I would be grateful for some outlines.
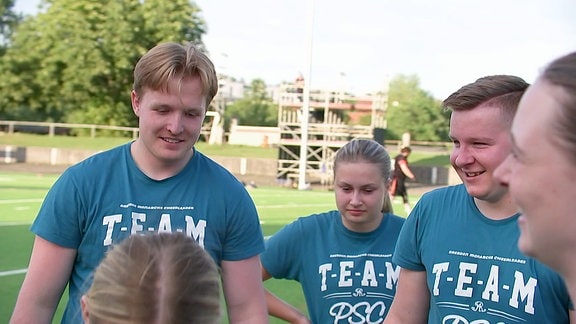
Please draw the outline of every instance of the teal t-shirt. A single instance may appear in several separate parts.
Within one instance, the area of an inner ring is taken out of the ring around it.
[[[392,256],[398,235],[404,222],[403,218],[387,213],[377,230],[367,233],[353,232],[344,227],[339,211],[334,211],[303,217],[285,226],[266,241],[266,250],[261,256],[262,265],[275,278],[297,280],[302,286],[310,317],[313,323],[381,323],[386,315],[395,294],[399,270],[392,262]]]
[[[69,283],[69,300],[62,323],[81,323],[79,298],[91,283],[90,275],[99,263],[110,246],[133,234],[153,232],[182,232],[192,237],[220,264],[222,260],[237,261],[257,255],[264,250],[264,242],[255,206],[244,186],[228,171],[196,150],[187,166],[177,175],[160,181],[151,179],[138,169],[130,155],[130,143],[91,157],[65,171],[49,191],[31,229],[37,235],[55,244],[77,250],[77,256],[74,263]]]
[[[571,306],[568,293],[563,281],[558,274],[539,262],[522,254],[517,247],[519,232],[516,214],[504,220],[492,220],[485,217],[478,209],[463,185],[458,185],[435,190],[423,195],[408,218],[401,232],[393,260],[401,267],[416,271],[426,271],[428,288],[430,293],[429,323],[569,323],[568,311]]]

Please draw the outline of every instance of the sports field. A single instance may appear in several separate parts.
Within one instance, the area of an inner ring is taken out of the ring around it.
[[[0,172],[0,323],[7,323],[15,303],[18,291],[24,277],[33,240],[33,236],[29,231],[29,227],[35,216],[47,191],[57,178],[56,174],[43,174],[12,172]],[[256,204],[262,224],[262,228],[265,236],[272,235],[281,227],[298,217],[335,208],[333,192],[316,190],[304,191],[283,188],[259,187],[249,190]],[[298,283],[291,281],[273,279],[266,282],[266,287],[273,292],[299,308],[305,311],[305,302]],[[401,202],[397,200],[393,204],[397,214],[405,216]],[[59,323],[63,307],[59,307],[55,323]],[[415,204],[419,196],[410,196],[411,204]],[[283,323],[283,321],[272,319],[270,323]]]

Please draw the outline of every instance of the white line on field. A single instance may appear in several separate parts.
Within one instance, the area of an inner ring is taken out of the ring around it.
[[[0,222],[0,227],[9,226],[17,226],[26,225],[30,225],[33,223],[31,222]]]
[[[38,198],[36,199],[20,199],[4,200],[0,200],[0,204],[14,204],[25,203],[38,202],[42,202],[43,200],[42,198]]]
[[[8,271],[4,271],[0,272],[0,277],[5,276],[20,274],[26,273],[28,269],[26,268],[24,269],[12,270]]]
[[[255,206],[259,209],[271,208],[275,209],[278,208],[282,208],[299,207],[297,208],[304,207],[314,207],[329,206],[333,206],[333,204],[331,203],[317,204],[298,204],[294,203],[296,204],[273,205]]]

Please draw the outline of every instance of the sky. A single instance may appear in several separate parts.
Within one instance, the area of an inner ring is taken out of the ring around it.
[[[422,88],[438,99],[443,99],[462,86],[489,74],[514,74],[532,83],[542,68],[553,59],[576,50],[576,1],[568,0],[313,0],[195,0],[207,25],[207,34],[203,36],[203,40],[218,71],[248,82],[258,78],[269,84],[294,81],[299,74],[309,78],[310,88],[344,90],[358,95],[384,90],[390,79],[398,74],[417,75]],[[15,10],[34,13],[38,0],[16,0]]]

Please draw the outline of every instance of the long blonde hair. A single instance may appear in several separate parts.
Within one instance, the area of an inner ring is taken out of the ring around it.
[[[556,59],[549,64],[544,70],[539,78],[552,85],[562,89],[562,95],[556,96],[556,100],[559,102],[561,109],[550,128],[551,132],[555,134],[559,144],[563,146],[563,150],[572,161],[576,164],[576,132],[573,130],[576,125],[576,51]]]
[[[164,233],[162,234],[132,235],[111,249],[94,272],[94,281],[84,297],[90,323],[220,323],[220,284],[217,266],[210,256],[192,239],[181,233]]]

